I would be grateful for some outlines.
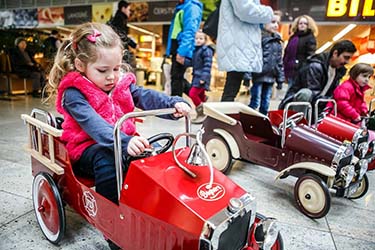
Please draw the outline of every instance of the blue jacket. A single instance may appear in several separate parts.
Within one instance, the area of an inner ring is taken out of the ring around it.
[[[175,9],[170,28],[168,38],[168,42],[166,51],[166,55],[168,56],[175,53],[172,50],[172,40],[177,40],[177,53],[184,57],[192,58],[193,52],[194,51],[195,35],[196,32],[199,28],[202,17],[203,5],[200,1],[196,0],[184,0],[183,2],[178,4]]]
[[[214,51],[214,48],[210,46],[202,45],[204,46],[196,46],[194,51],[193,58],[192,60],[188,59],[185,59],[185,65],[188,66],[192,66],[193,68],[193,74],[192,85],[193,87],[204,88],[207,90],[209,90],[211,75],[212,59]],[[206,83],[200,84],[200,80],[202,80]]]
[[[279,85],[285,81],[283,65],[282,57],[282,53],[283,49],[282,42],[280,35],[276,33],[271,33],[265,30],[262,30],[262,41],[263,61],[263,65],[261,73],[252,73],[252,82],[273,83],[276,81]]]

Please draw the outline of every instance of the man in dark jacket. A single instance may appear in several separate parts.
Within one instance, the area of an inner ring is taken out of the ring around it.
[[[130,7],[130,3],[127,2],[123,0],[121,0],[118,4],[118,8],[115,14],[115,15],[108,23],[115,31],[120,37],[123,42],[125,50],[124,56],[123,58],[125,62],[129,64],[134,68],[136,67],[135,57],[134,57],[133,53],[129,51],[129,47],[133,48],[134,50],[137,46],[137,43],[135,41],[128,37],[128,28],[127,23],[131,13]]]
[[[308,58],[306,66],[302,67],[299,71],[297,77],[296,75],[295,83],[288,91],[279,106],[279,109],[283,109],[287,103],[292,101],[305,102],[309,102],[314,106],[317,99],[326,98],[331,98],[333,94],[334,89],[339,85],[341,78],[345,75],[346,71],[345,65],[349,62],[356,50],[355,44],[348,40],[342,40],[334,44],[330,51],[314,55]]]
[[[27,43],[25,39],[19,36],[15,41],[15,48],[10,50],[10,56],[12,68],[13,73],[17,74],[20,78],[28,78],[32,79],[33,85],[32,83],[33,91],[33,97],[41,97],[41,91],[45,84],[45,75],[43,70],[40,66],[34,59],[31,53],[26,49]]]

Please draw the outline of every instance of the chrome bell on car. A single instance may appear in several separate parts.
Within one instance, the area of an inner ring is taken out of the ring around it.
[[[196,134],[196,142],[192,145],[191,149],[190,154],[187,160],[187,163],[191,165],[202,166],[208,165],[208,163],[204,154],[202,147],[204,147],[202,143],[202,135],[204,132],[204,130],[200,131]]]

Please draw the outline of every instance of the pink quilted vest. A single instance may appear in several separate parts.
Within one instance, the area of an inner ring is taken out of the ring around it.
[[[56,103],[56,110],[64,116],[63,133],[61,137],[62,141],[66,143],[66,147],[71,161],[74,162],[78,160],[86,148],[96,143],[79,125],[62,106],[63,94],[66,89],[73,87],[79,90],[85,97],[89,103],[97,113],[105,119],[109,124],[114,125],[119,118],[125,114],[134,110],[134,103],[129,88],[130,85],[135,83],[136,81],[134,74],[130,73],[126,74],[117,84],[109,95],[94,84],[85,78],[78,72],[69,72],[62,80],[59,85]],[[133,135],[136,131],[133,119],[129,119],[123,123],[121,130],[128,135]]]

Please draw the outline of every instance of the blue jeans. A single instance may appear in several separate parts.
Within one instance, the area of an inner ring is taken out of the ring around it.
[[[272,83],[253,82],[253,84],[250,90],[251,97],[249,106],[251,107],[249,108],[257,109],[259,106],[259,112],[260,112],[265,115],[267,115],[269,107],[271,96],[272,95],[273,83]]]

